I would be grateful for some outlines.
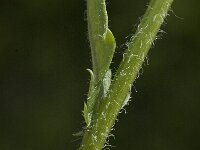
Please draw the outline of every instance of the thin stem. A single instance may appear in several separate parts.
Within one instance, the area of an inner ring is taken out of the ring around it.
[[[161,26],[173,1],[174,0],[151,0],[151,1],[145,14],[143,17],[136,33],[131,39],[128,45],[128,49],[127,49],[123,59],[111,84],[110,90],[109,90],[106,98],[101,102],[99,107],[94,114],[92,122],[90,127],[85,131],[81,146],[80,145],[80,150],[99,150],[103,148],[105,144],[108,137],[110,131],[111,131],[118,114],[127,101],[127,96],[132,85],[137,76],[147,54],[156,37],[157,33],[158,33]],[[90,1],[96,1],[92,0]]]
[[[105,0],[87,0],[87,12],[88,28],[90,44],[92,56],[92,60],[94,77],[95,82],[97,82],[102,79],[102,78],[108,69],[110,65],[111,59],[112,61],[113,52],[111,47],[115,47],[115,41],[110,30],[108,28],[108,16],[107,14]],[[108,56],[104,55],[110,51],[111,51]],[[110,48],[109,46],[110,44],[111,46]],[[109,58],[106,57],[110,56],[109,57]]]
[[[106,11],[105,2],[104,0],[87,0],[87,11],[88,27],[89,37],[91,49],[92,57],[93,71],[96,76],[98,76],[98,71],[97,52],[98,54],[97,49],[99,49],[95,46],[99,45],[96,43],[100,40],[98,39],[104,36],[103,35],[106,31],[107,25],[108,27],[107,18],[108,18],[107,15]]]
[[[114,36],[108,27],[108,18],[106,8],[105,0],[87,0],[87,10],[88,28],[90,44],[91,49],[92,59],[93,70],[88,69],[89,73],[90,71],[91,77],[90,86],[88,94],[87,105],[85,102],[83,114],[88,127],[90,125],[91,119],[93,115],[93,113],[94,107],[98,106],[99,100],[106,95],[108,89],[110,85],[109,81],[111,80],[111,75],[110,77],[111,72],[109,68],[113,57],[116,45]]]

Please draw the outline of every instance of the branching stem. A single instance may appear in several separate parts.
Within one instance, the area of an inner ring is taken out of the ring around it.
[[[106,141],[111,130],[120,111],[125,104],[127,95],[129,91],[141,68],[145,58],[159,31],[160,27],[164,21],[164,20],[167,15],[173,0],[151,0],[146,12],[135,34],[131,39],[123,59],[115,75],[114,79],[111,83],[107,96],[101,102],[98,108],[93,115],[91,124],[85,131],[81,145],[79,150],[98,150],[102,149],[105,145]],[[104,10],[98,10],[96,5],[105,4],[105,0],[88,0],[88,5],[89,5],[98,11],[106,11]],[[92,18],[89,10],[88,20],[91,24],[93,21],[100,22],[98,21],[104,18]],[[90,33],[90,38],[95,34],[96,30],[95,30]],[[101,27],[98,32],[101,33],[101,29],[104,33],[104,27]],[[107,27],[107,22],[100,25],[105,24]],[[90,9],[90,6],[87,7]]]

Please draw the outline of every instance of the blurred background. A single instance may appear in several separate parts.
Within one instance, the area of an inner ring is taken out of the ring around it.
[[[82,139],[72,136],[72,134],[80,130],[84,125],[81,113],[88,89],[89,75],[86,69],[91,67],[91,59],[89,45],[87,35],[87,25],[85,13],[86,7],[86,0],[1,0],[0,9],[0,150],[73,150],[77,149]],[[131,102],[126,108],[127,113],[120,114],[119,118],[119,122],[116,123],[114,132],[115,138],[110,138],[111,149],[118,150],[200,150],[200,144],[200,53],[200,39],[199,35],[200,19],[200,1],[196,0],[175,0],[173,6],[173,10],[162,28],[166,33],[162,35],[162,40],[156,41],[156,44],[151,50],[148,57],[150,60],[143,65],[143,73],[134,85]],[[130,34],[134,32],[141,16],[143,15],[149,0],[114,0],[108,1],[109,24],[118,44],[112,68],[115,71],[124,51],[123,43],[127,41]]]

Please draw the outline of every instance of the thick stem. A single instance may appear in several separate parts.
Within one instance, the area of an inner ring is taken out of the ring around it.
[[[114,78],[107,96],[101,103],[100,106],[94,115],[92,122],[91,127],[86,130],[79,150],[99,150],[104,147],[110,131],[111,131],[116,119],[119,112],[125,104],[127,95],[133,83],[137,76],[147,54],[152,44],[155,39],[158,32],[167,14],[173,0],[151,0],[148,8],[140,24],[136,33],[131,39],[128,45],[128,48]]]

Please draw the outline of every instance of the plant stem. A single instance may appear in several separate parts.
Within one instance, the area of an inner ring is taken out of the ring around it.
[[[100,79],[101,81],[106,72],[109,68],[114,53],[115,45],[115,40],[111,32],[108,28],[108,18],[106,8],[105,0],[87,0],[87,12],[88,28],[90,44],[92,56],[92,60],[94,77],[95,82],[99,82]]]
[[[92,65],[93,70],[88,69],[91,75],[91,78],[89,91],[88,95],[87,104],[85,104],[83,113],[88,126],[89,126],[91,121],[90,121],[93,115],[93,109],[97,106],[99,101],[98,101],[102,96],[103,98],[102,93],[107,93],[107,90],[110,85],[108,82],[104,84],[105,77],[107,81],[112,80],[107,75],[112,73],[111,72],[109,68],[113,57],[116,45],[115,39],[111,31],[109,30],[108,25],[108,18],[106,8],[105,0],[87,0],[87,12],[88,28],[90,44],[92,57]]]
[[[123,59],[118,69],[112,82],[106,98],[101,101],[100,105],[93,115],[93,119],[90,127],[86,129],[80,148],[80,150],[99,150],[103,148],[109,135],[109,133],[114,125],[117,116],[122,108],[127,102],[126,98],[129,91],[141,68],[145,58],[153,42],[156,38],[156,36],[159,31],[160,27],[164,21],[165,18],[173,0],[151,0],[147,10],[135,34],[131,39]],[[106,2],[103,0],[88,0],[88,5],[99,2]],[[92,5],[95,7],[97,5]]]

